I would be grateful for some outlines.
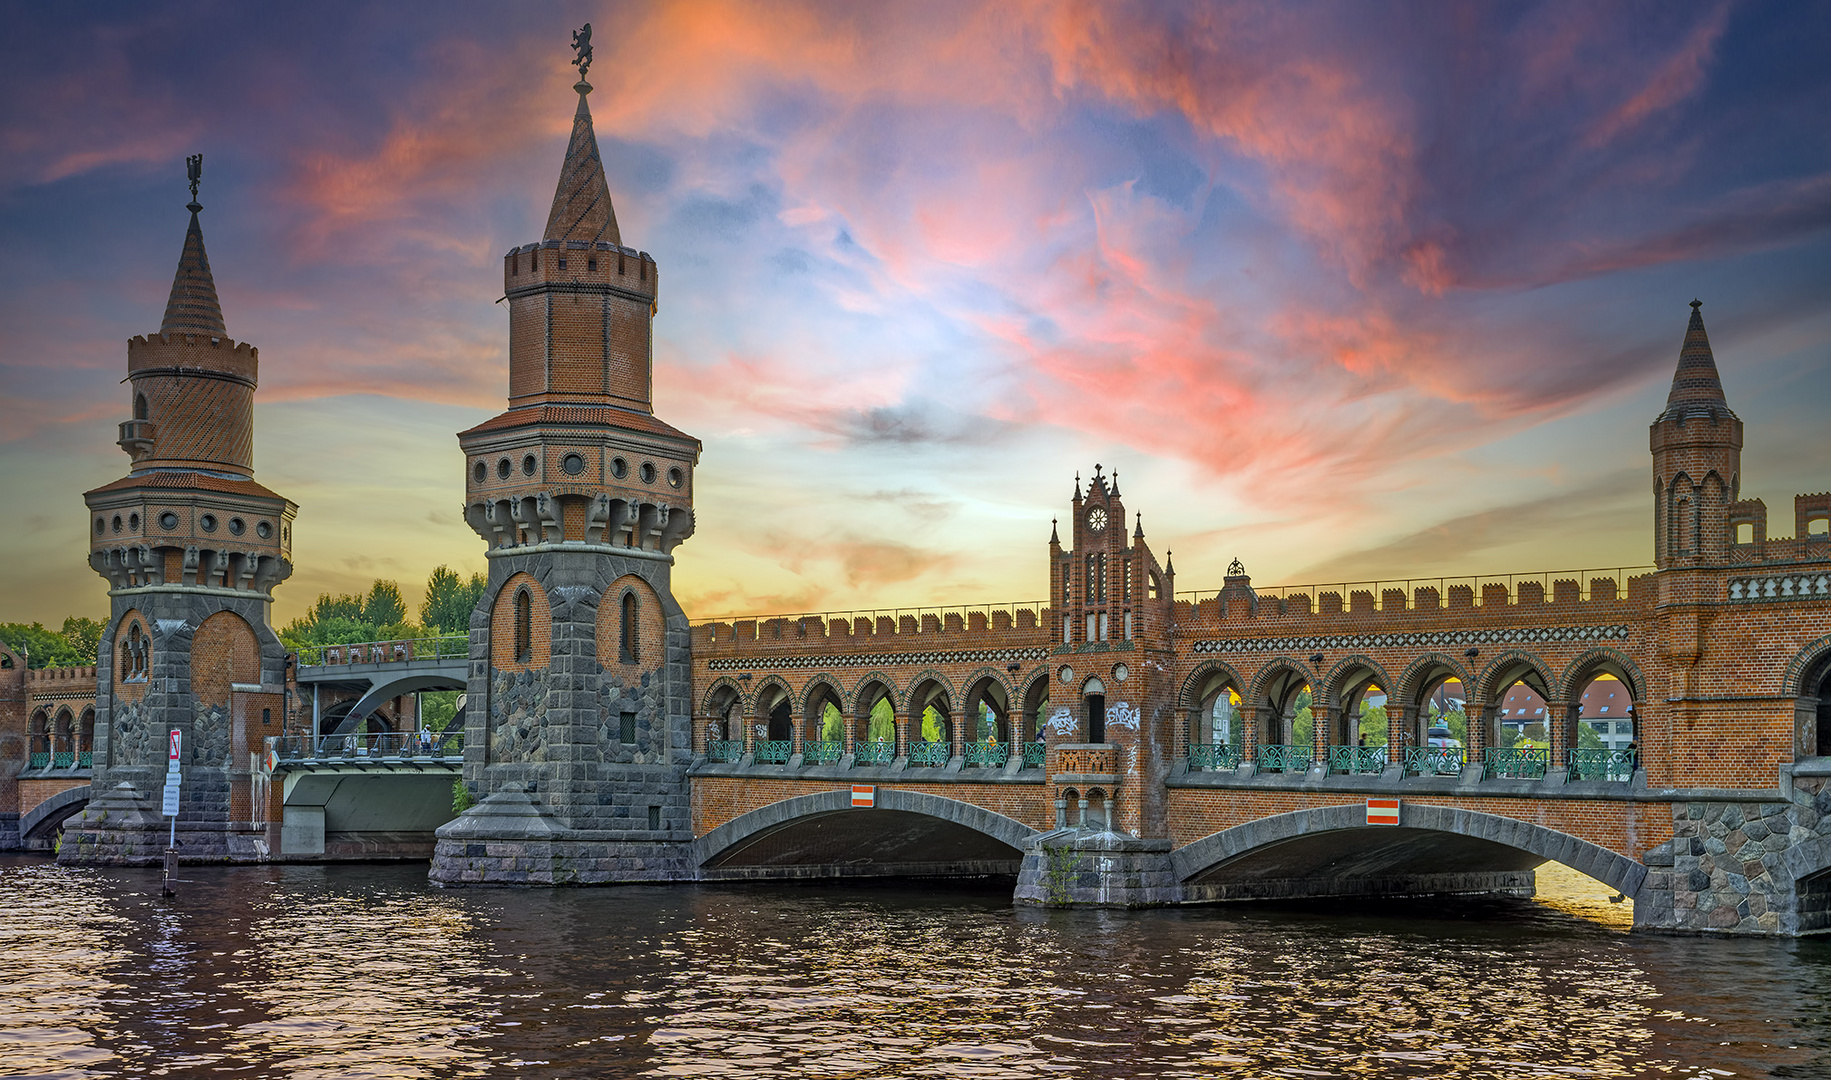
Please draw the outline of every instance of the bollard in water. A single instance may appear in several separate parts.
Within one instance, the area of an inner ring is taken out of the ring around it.
[[[172,885],[177,864],[178,853],[175,847],[169,847],[164,851],[162,889],[162,896],[171,897],[175,895]]]

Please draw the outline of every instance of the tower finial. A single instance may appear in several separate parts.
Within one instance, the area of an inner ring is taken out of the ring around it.
[[[1734,415],[1728,405],[1701,313],[1702,301],[1695,298],[1690,304],[1691,312],[1663,417]]]
[[[186,160],[188,182],[192,201],[186,207],[194,214],[200,212],[202,208],[197,199],[201,176],[202,154],[190,155]]]
[[[1695,311],[1701,310],[1702,303],[1700,299],[1693,298],[1695,299],[1688,305]]]
[[[592,28],[588,21],[579,30],[572,32],[572,46],[577,54],[571,64],[579,68],[580,93],[588,92],[590,87],[585,81],[593,56],[591,42]]]
[[[591,28],[589,22],[572,35],[577,55],[572,63],[579,67],[580,77],[574,88],[579,94],[572,131],[543,240],[583,242],[588,244],[607,243],[621,246],[620,235],[586,97],[592,88],[584,78],[592,59]]]
[[[205,249],[198,216],[202,207],[197,201],[197,192],[201,177],[202,154],[186,157],[187,176],[193,200],[186,206],[191,216],[159,333],[202,333],[220,337],[227,335],[222,312]]]

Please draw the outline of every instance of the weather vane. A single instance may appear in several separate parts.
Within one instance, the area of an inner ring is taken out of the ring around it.
[[[572,45],[577,54],[572,64],[578,67],[581,82],[585,79],[593,57],[591,42],[592,27],[590,23],[585,23],[581,29],[572,33]]]
[[[194,213],[202,208],[197,201],[198,192],[201,176],[201,170],[202,154],[196,154],[186,158],[188,180],[191,196],[191,204],[186,208],[191,209]]]

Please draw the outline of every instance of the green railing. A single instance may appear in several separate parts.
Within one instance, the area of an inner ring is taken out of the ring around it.
[[[56,769],[67,769],[73,767],[75,760],[74,751],[53,752],[51,766]]]
[[[895,749],[896,743],[892,740],[858,742],[854,748],[854,766],[889,766],[896,757]]]
[[[369,759],[410,760],[420,758],[436,759],[461,757],[464,746],[464,730],[460,728],[442,732],[368,733],[324,736],[315,738],[308,736],[273,736],[267,741],[281,762],[293,762],[332,759]]]
[[[764,740],[758,742],[756,747],[755,762],[759,764],[785,764],[793,754],[792,740]]]
[[[1044,742],[1026,742],[1021,744],[1022,748],[1022,762],[1024,768],[1041,767],[1045,764],[1047,748]]]
[[[1313,748],[1309,746],[1271,744],[1257,746],[1256,772],[1306,772],[1310,767],[1314,758]]]
[[[48,751],[41,753],[34,753],[30,755],[29,768],[36,769],[49,767],[51,759],[51,755]]]
[[[1486,748],[1483,755],[1483,778],[1543,779],[1549,765],[1550,753],[1546,748],[1511,748]]]
[[[1238,768],[1244,758],[1241,748],[1226,744],[1192,744],[1188,751],[1189,766],[1191,770],[1199,769],[1211,771],[1231,771]]]
[[[708,757],[712,762],[723,763],[735,763],[742,758],[744,751],[744,743],[742,739],[733,740],[709,740],[708,745]]]
[[[941,767],[947,764],[951,756],[951,747],[949,743],[937,741],[933,742],[914,740],[909,745],[908,764],[913,767]]]
[[[803,744],[803,752],[804,764],[821,765],[836,763],[843,754],[843,741],[811,741]]]
[[[1411,747],[1406,750],[1404,762],[1407,775],[1458,775],[1466,763],[1467,753],[1464,748],[1438,747]]]
[[[1568,756],[1571,780],[1630,781],[1637,767],[1638,751],[1580,748],[1569,750]]]
[[[1010,759],[1010,745],[1003,743],[969,742],[964,747],[964,764],[969,767],[1004,767]]]
[[[1332,774],[1376,774],[1384,771],[1388,762],[1386,747],[1369,747],[1354,745],[1330,745],[1328,749],[1328,771]]]
[[[398,663],[415,660],[441,660],[469,658],[469,635],[446,635],[419,639],[402,639],[321,646],[310,646],[300,651],[299,663],[303,666]]]
[[[93,751],[87,750],[77,752],[77,768],[93,768]]]

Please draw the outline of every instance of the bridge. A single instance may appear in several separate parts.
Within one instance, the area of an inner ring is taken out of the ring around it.
[[[465,635],[447,635],[424,638],[364,642],[314,647],[300,652],[295,684],[310,697],[311,731],[321,735],[343,734],[356,730],[393,700],[428,690],[464,690],[469,669],[469,643]]]
[[[269,736],[257,784],[270,791],[277,787],[277,800],[260,791],[262,805],[280,805],[279,856],[286,859],[428,858],[433,848],[435,830],[454,817],[453,783],[461,775],[464,735],[461,729],[448,732],[358,733],[324,736]]]

